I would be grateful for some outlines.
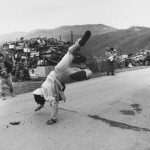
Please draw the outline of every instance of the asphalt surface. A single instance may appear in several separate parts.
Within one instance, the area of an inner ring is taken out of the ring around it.
[[[143,69],[117,73],[116,76],[103,76],[80,82],[68,84],[65,93],[68,101],[59,103],[59,113],[58,122],[53,125],[46,125],[46,121],[50,118],[50,110],[49,103],[46,103],[45,107],[38,112],[33,111],[37,106],[33,98],[32,93],[18,95],[14,98],[8,97],[6,101],[0,100],[0,150],[150,150],[150,68]],[[14,125],[9,123],[17,123]]]

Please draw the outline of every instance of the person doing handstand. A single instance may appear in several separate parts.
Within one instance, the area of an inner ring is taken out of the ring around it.
[[[87,41],[90,37],[91,36],[91,32],[90,31],[86,31],[82,39],[78,39],[76,43],[70,47],[69,47],[68,51],[62,59],[55,67],[54,71],[51,71],[44,82],[41,86],[40,88],[36,89],[33,93],[35,100],[39,105],[35,111],[37,111],[44,107],[45,102],[48,101],[50,102],[51,110],[51,116],[50,120],[48,120],[46,124],[49,125],[53,124],[57,122],[58,110],[59,109],[58,106],[59,101],[64,100],[65,102],[66,98],[64,94],[65,86],[66,82],[75,81],[85,80],[91,77],[93,73],[92,72],[91,70],[87,69],[74,68],[70,67],[70,66],[74,59],[79,53],[82,46],[84,46]]]

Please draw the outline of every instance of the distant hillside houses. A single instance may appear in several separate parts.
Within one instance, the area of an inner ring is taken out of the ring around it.
[[[18,34],[25,34],[24,39],[16,41],[12,39],[12,42],[8,42],[6,43],[10,43],[10,49],[14,49],[19,50],[24,49],[24,53],[34,49],[35,47],[37,48],[41,46],[48,45],[62,45],[64,46],[67,42],[64,40],[69,39],[67,40],[72,42],[71,43],[76,41],[76,39],[81,38],[83,34],[86,30],[90,30],[92,34],[92,35],[88,41],[82,49],[81,53],[90,59],[97,59],[97,61],[105,60],[105,52],[107,47],[114,47],[117,51],[119,56],[123,58],[124,60],[127,56],[126,55],[130,56],[130,55],[134,56],[139,55],[144,55],[148,53],[150,49],[150,28],[142,27],[132,27],[128,29],[120,30],[106,26],[102,24],[99,24],[95,25],[83,25],[67,26],[63,26],[58,28],[46,30],[45,29],[35,30],[28,33],[22,33]],[[44,38],[38,37],[39,32]],[[73,36],[71,41],[71,31],[73,31]],[[60,37],[60,36],[61,34],[61,40],[56,40]],[[31,39],[29,40],[23,40],[25,39]],[[54,38],[49,38],[50,36]],[[37,37],[38,38],[33,38],[33,37]],[[11,36],[13,35],[12,33]]]
[[[24,50],[25,53],[28,49],[28,51],[34,50],[41,46],[49,46],[62,45],[70,43],[69,41],[66,43],[62,41],[58,41],[57,39],[44,37],[45,38],[36,37],[38,38],[32,38],[28,40],[27,38],[25,41],[23,37],[21,37],[20,40],[12,41],[4,42],[7,43],[9,45],[9,49],[12,50]]]

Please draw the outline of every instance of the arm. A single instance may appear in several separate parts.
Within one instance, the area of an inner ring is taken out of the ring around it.
[[[15,61],[13,55],[12,56],[12,64],[14,68],[15,66]]]

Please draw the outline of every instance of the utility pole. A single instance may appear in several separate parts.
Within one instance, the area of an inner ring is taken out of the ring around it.
[[[60,42],[61,40],[61,35],[59,36],[60,38]]]
[[[71,31],[71,44],[73,44],[73,31]]]

